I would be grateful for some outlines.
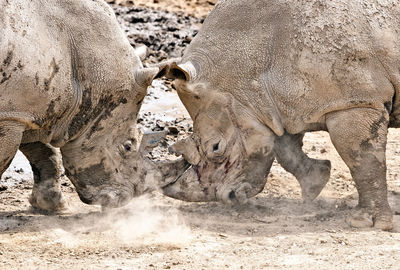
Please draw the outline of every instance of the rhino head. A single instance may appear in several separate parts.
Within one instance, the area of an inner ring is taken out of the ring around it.
[[[274,133],[266,126],[262,124],[256,116],[244,105],[229,92],[221,91],[220,83],[224,83],[222,78],[214,83],[207,76],[203,76],[199,70],[199,66],[189,60],[179,65],[175,63],[170,66],[169,74],[174,79],[174,84],[180,98],[193,120],[193,134],[186,139],[175,144],[171,150],[177,154],[181,154],[191,165],[188,169],[173,182],[163,187],[163,193],[168,196],[187,201],[212,201],[216,200],[228,203],[245,203],[248,198],[256,195],[263,190],[274,156],[273,150],[275,137]]]
[[[81,111],[72,121],[69,128],[69,132],[72,137],[61,149],[66,174],[73,183],[81,200],[89,204],[99,204],[105,207],[118,207],[124,205],[134,196],[140,195],[147,190],[156,186],[161,176],[159,170],[161,165],[156,165],[146,158],[146,146],[154,142],[155,138],[149,140],[149,136],[141,134],[136,126],[136,119],[147,90],[153,79],[163,73],[163,67],[143,68],[138,57],[135,55],[131,70],[135,70],[129,79],[130,83],[118,91],[107,91],[108,95],[96,99],[97,93],[83,92]],[[112,88],[119,85],[111,85]]]

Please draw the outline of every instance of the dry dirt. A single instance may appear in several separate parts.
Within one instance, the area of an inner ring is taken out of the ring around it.
[[[306,134],[304,150],[313,157],[332,160],[332,174],[329,182],[321,194],[313,203],[306,205],[301,202],[300,189],[294,177],[283,170],[278,164],[274,164],[264,191],[254,198],[246,205],[234,208],[217,203],[188,203],[167,198],[155,192],[133,200],[128,206],[109,212],[102,212],[99,207],[86,205],[81,202],[67,179],[63,180],[62,189],[70,205],[69,211],[59,215],[48,215],[32,211],[27,200],[32,188],[32,176],[26,162],[19,156],[3,176],[0,185],[0,269],[228,269],[400,269],[400,130],[391,129],[389,133],[387,152],[389,197],[394,214],[395,229],[390,233],[371,229],[362,230],[349,228],[344,221],[346,216],[357,203],[357,194],[347,168],[334,149],[326,133],[321,132]],[[164,81],[155,81],[141,111],[139,122],[145,129],[169,131],[168,140],[153,154],[155,158],[163,157],[167,146],[191,130],[191,122],[175,94]]]

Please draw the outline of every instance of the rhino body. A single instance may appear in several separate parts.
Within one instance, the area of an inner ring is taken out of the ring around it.
[[[231,201],[244,201],[262,190],[274,156],[281,160],[283,166],[295,171],[298,163],[290,160],[292,147],[299,153],[303,132],[322,130],[328,131],[335,147],[350,170],[359,194],[359,204],[357,209],[347,220],[352,226],[359,227],[373,226],[384,229],[392,229],[392,214],[387,198],[385,147],[388,127],[400,127],[400,36],[398,29],[400,22],[400,6],[394,1],[378,0],[358,1],[326,1],[250,0],[220,0],[205,21],[199,33],[187,49],[181,62],[170,65],[170,76],[176,79],[175,84],[181,99],[194,121],[194,134],[185,141],[178,143],[175,147],[193,166],[164,189],[165,194],[180,199],[200,201],[218,200]]]
[[[0,0],[0,176],[7,168],[18,149],[24,153],[31,163],[34,174],[34,186],[30,201],[33,206],[47,210],[57,210],[64,207],[64,200],[60,191],[60,155],[53,147],[60,147],[66,174],[74,184],[82,201],[111,207],[123,205],[133,196],[141,193],[151,184],[147,181],[154,176],[152,172],[155,167],[144,159],[139,147],[140,135],[136,128],[136,118],[148,86],[159,71],[159,68],[143,68],[142,64],[119,26],[114,14],[109,6],[102,0],[87,1],[83,0],[49,1]]]

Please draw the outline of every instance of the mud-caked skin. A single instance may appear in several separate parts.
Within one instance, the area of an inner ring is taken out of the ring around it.
[[[38,142],[21,144],[19,149],[26,157],[29,161],[31,165],[34,178],[34,183],[32,193],[29,199],[30,204],[35,208],[52,212],[55,211],[62,211],[68,208],[60,189],[61,179],[61,153],[49,145]]]
[[[0,0],[0,175],[5,171],[19,147],[31,163],[34,174],[34,185],[30,202],[35,207],[46,210],[60,210],[66,205],[60,190],[59,154],[52,147],[60,147],[66,174],[73,183],[82,201],[110,207],[115,207],[124,204],[133,196],[141,193],[154,183],[149,182],[157,172],[154,165],[148,162],[138,150],[141,135],[136,128],[136,118],[147,88],[162,68],[144,68],[119,26],[114,14],[108,5],[102,0],[30,1],[18,0],[12,1]]]
[[[357,227],[374,227],[388,230],[392,228],[392,214],[387,198],[385,148],[388,127],[400,127],[400,36],[397,29],[400,24],[400,6],[394,1],[383,0],[353,1],[335,0],[331,1],[245,0],[221,0],[206,19],[201,30],[185,52],[181,62],[170,65],[170,75],[176,79],[175,84],[181,99],[194,121],[194,133],[192,137],[176,145],[176,152],[180,153],[193,165],[181,177],[164,188],[165,195],[188,200],[210,200],[239,201],[257,194],[262,188],[275,154],[280,163],[299,179],[303,195],[312,199],[324,186],[329,176],[330,162],[310,159],[301,152],[301,140],[305,131],[327,130],[334,145],[350,170],[359,194],[358,210],[347,219],[350,225]]]

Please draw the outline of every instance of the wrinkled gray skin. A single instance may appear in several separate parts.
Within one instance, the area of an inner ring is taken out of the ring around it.
[[[359,194],[359,203],[356,211],[347,220],[352,227],[374,227],[388,230],[392,228],[392,214],[387,198],[385,147],[388,127],[400,127],[400,36],[397,30],[400,23],[400,6],[394,1],[383,0],[351,1],[338,0],[328,1],[250,0],[221,0],[205,21],[203,27],[185,53],[181,62],[170,66],[170,75],[176,79],[175,84],[181,99],[194,121],[194,135],[175,146],[175,151],[182,154],[193,165],[174,182],[166,186],[163,191],[169,196],[190,201],[207,201],[217,199],[227,201],[243,201],[261,191],[275,154],[285,167],[295,171],[300,159],[290,152],[299,153],[303,133],[309,131],[324,130],[329,132],[332,142],[350,170]]]
[[[75,186],[82,201],[91,204],[99,204],[109,207],[121,206],[134,196],[140,194],[153,185],[153,178],[160,175],[155,166],[143,158],[143,153],[139,151],[141,136],[136,127],[136,118],[147,89],[162,68],[143,68],[141,61],[132,48],[120,28],[113,12],[105,2],[100,0],[89,1],[81,0],[50,1],[0,0],[0,176],[8,166],[19,148],[29,158],[34,174],[34,185],[30,202],[35,207],[46,210],[60,210],[66,206],[60,190],[60,157],[53,147],[60,147],[66,174]],[[177,168],[170,167],[164,170],[166,174]]]

